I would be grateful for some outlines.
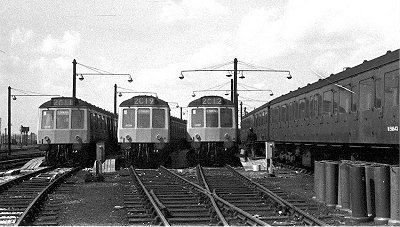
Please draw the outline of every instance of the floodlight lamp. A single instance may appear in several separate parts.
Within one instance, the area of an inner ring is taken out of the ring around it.
[[[183,73],[181,71],[181,76],[179,76],[179,79],[184,79]]]
[[[122,97],[122,93],[120,91],[118,95],[120,97]]]
[[[129,77],[128,81],[129,83],[133,82],[133,80],[130,74]]]
[[[192,95],[192,97],[195,97],[196,96],[194,92]]]
[[[292,79],[292,77],[289,71],[289,76],[288,74],[287,79]]]
[[[84,80],[84,78],[82,74],[80,74],[79,80],[82,80],[80,81]]]
[[[11,98],[14,100],[16,100],[17,99],[15,95]]]

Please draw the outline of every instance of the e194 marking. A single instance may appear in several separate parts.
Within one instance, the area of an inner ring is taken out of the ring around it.
[[[398,131],[398,126],[388,126],[387,129],[387,131],[391,132],[394,131]]]

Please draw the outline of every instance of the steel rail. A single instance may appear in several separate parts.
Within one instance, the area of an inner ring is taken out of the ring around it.
[[[225,218],[222,213],[213,196],[211,196],[208,192],[207,194],[207,195],[214,209],[217,214],[220,221],[219,225],[220,224],[222,224],[224,226],[228,226],[229,224]],[[200,165],[199,164],[196,168],[197,173],[200,177],[199,181],[202,181],[203,185],[204,185],[207,191],[210,192],[210,190],[206,180],[202,169]]]
[[[156,221],[158,216],[164,226],[171,226],[166,218],[158,206],[156,201],[154,199],[151,194],[145,186],[134,169],[132,165],[129,169],[129,171],[131,175],[138,183],[150,202],[157,216],[155,219]]]
[[[3,183],[0,183],[0,193],[7,189],[8,188],[14,185],[19,183],[20,182],[30,178],[40,173],[48,171],[55,167],[45,167],[45,168],[26,174],[11,180]]]
[[[17,226],[30,224],[30,220],[34,218],[34,214],[40,210],[35,208],[39,207],[38,206],[42,205],[42,204],[51,190],[55,189],[63,180],[82,168],[78,167],[77,167],[63,174],[57,178],[41,191],[29,205],[27,208],[17,220],[14,225]]]
[[[202,187],[194,183],[189,181],[178,175],[172,172],[166,168],[162,166],[161,165],[159,169],[167,173],[173,177],[189,187],[199,191],[202,193],[206,193],[207,195],[211,195],[221,203],[226,205],[234,214],[238,214],[241,215],[251,221],[250,223],[255,224],[257,224],[263,226],[269,226],[269,224],[268,224],[246,212],[223,199],[215,194],[208,191]]]
[[[310,222],[303,219],[303,221],[310,225],[314,225],[314,224],[322,226],[326,226],[327,224],[326,223],[307,213],[291,204],[274,193],[260,184],[251,180],[251,179],[239,173],[230,166],[228,165],[225,167],[232,173],[238,177],[238,178],[251,184],[255,186],[252,188],[254,188],[260,192],[269,196],[275,200],[279,203],[298,213],[304,217],[310,220]]]

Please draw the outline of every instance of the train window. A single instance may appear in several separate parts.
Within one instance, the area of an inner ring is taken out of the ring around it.
[[[319,116],[322,114],[323,105],[321,104],[323,103],[322,100],[322,96],[320,94],[316,94],[315,97],[316,97],[315,104],[316,104],[315,107],[316,115]]]
[[[42,113],[41,125],[41,129],[53,129],[54,125],[54,111],[52,110],[43,110]]]
[[[198,108],[194,109],[192,109],[191,118],[191,126],[194,127],[204,127],[204,109]]]
[[[287,121],[286,116],[287,109],[286,104],[281,106],[281,112],[280,110],[281,115],[280,120],[281,118],[281,122],[283,122]]]
[[[137,111],[137,128],[150,128],[150,109],[148,108],[138,108]]]
[[[134,128],[135,126],[135,120],[136,110],[134,109],[125,109],[123,110],[122,123],[122,127],[125,128]]]
[[[303,98],[304,99],[300,99],[299,102],[299,119],[304,119],[305,117],[305,106],[306,108],[305,103],[305,99]]]
[[[69,110],[57,110],[56,113],[56,129],[68,129],[69,127]]]
[[[288,112],[289,116],[289,120],[292,121],[293,119],[293,104],[291,101],[289,104]]]
[[[206,127],[218,127],[218,109],[216,108],[206,108]]]
[[[368,110],[372,108],[373,104],[373,95],[374,89],[373,84],[373,80],[372,78],[368,78],[370,79],[361,80],[359,84],[360,84],[360,89],[359,102],[360,108],[359,106],[360,111]]]
[[[351,94],[351,110],[352,112],[356,112],[358,109],[358,96],[359,90],[358,92],[358,87],[357,85],[353,85],[352,87],[351,85],[351,89],[354,93]]]
[[[310,102],[309,106],[310,104],[309,108],[310,106],[310,110],[309,114],[310,112],[310,117],[313,118],[315,117],[315,109],[314,111],[315,103],[314,96],[310,96]]]
[[[399,104],[399,70],[396,70],[385,74],[385,79],[384,83],[385,87],[385,107],[390,108],[388,107],[398,106]]]
[[[233,125],[233,113],[232,109],[228,108],[221,108],[220,111],[220,117],[221,127],[232,127]]]
[[[71,128],[74,129],[83,129],[84,127],[84,111],[82,110],[72,110],[71,113]]]
[[[309,118],[310,114],[309,115],[310,106],[310,102],[308,98],[306,96],[305,101],[305,118]]]
[[[338,113],[339,100],[339,91],[333,91],[333,113],[336,114]]]
[[[375,108],[381,108],[382,106],[383,91],[382,86],[382,80],[381,78],[377,78],[375,81]]]
[[[330,115],[332,112],[332,91],[330,90],[331,91],[327,91],[323,93],[323,114],[326,115]]]
[[[294,101],[294,108],[293,109],[294,113],[293,116],[294,114],[294,119],[297,120],[298,118],[298,102]]]
[[[165,109],[154,109],[156,108],[152,109],[152,127],[155,128],[165,128]]]
[[[344,89],[340,89],[339,92],[339,113],[349,113],[350,111],[350,107],[351,95],[352,93],[350,92],[351,88],[350,85],[348,85],[344,87],[348,89],[350,89],[348,90]]]

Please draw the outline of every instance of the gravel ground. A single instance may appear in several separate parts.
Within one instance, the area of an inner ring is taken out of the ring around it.
[[[64,206],[60,213],[59,220],[59,225],[70,226],[89,226],[128,225],[128,221],[126,217],[126,209],[124,209],[123,195],[125,184],[128,183],[129,177],[120,175],[121,172],[111,173],[104,174],[104,182],[84,182],[88,177],[89,172],[82,170],[75,175],[68,181],[76,181],[70,193],[63,203]]]

